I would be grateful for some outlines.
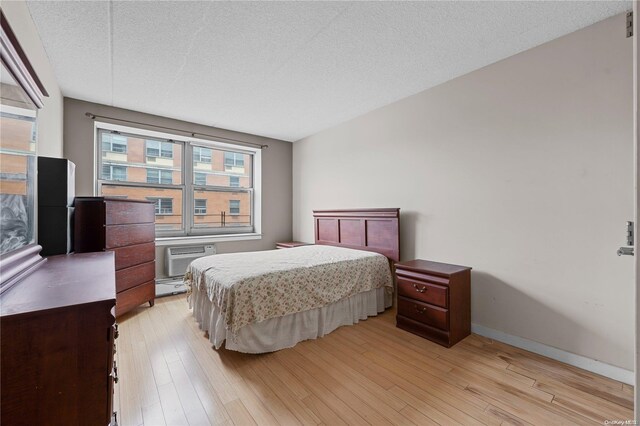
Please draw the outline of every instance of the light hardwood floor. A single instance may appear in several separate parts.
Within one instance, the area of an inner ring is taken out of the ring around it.
[[[269,354],[251,355],[213,349],[192,317],[184,295],[157,299],[155,308],[140,307],[119,319],[120,337],[116,340],[119,383],[116,387],[115,404],[121,426],[134,426],[232,424],[240,425],[301,424],[345,425],[387,424],[426,425],[519,424],[601,424],[606,420],[632,419],[632,387],[474,334],[449,350],[396,328],[392,310],[353,326],[343,327],[318,340],[304,342],[293,348]]]

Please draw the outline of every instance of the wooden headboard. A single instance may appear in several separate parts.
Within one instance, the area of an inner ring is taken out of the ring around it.
[[[400,258],[399,215],[400,208],[384,208],[380,209],[325,210],[314,210],[315,244],[330,245],[370,251],[380,253],[397,262]]]

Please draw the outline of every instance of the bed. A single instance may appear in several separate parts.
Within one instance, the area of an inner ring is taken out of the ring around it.
[[[248,353],[272,352],[293,346],[301,341],[321,337],[341,326],[354,324],[370,316],[374,316],[391,306],[393,299],[392,263],[399,260],[399,209],[363,209],[357,210],[330,210],[314,211],[315,233],[315,245],[268,251],[222,254],[200,258],[189,264],[184,282],[190,290],[189,305],[201,329],[208,333],[209,339],[216,349],[225,344],[226,349]]]

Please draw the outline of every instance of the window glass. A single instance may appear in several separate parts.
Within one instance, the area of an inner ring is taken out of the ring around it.
[[[102,172],[102,179],[108,180],[121,181],[127,181],[127,169],[125,166],[107,165],[103,165]]]
[[[240,200],[230,200],[229,203],[229,213],[232,215],[239,215],[240,213]]]
[[[245,154],[234,152],[224,152],[224,162],[225,170],[228,171],[238,172],[243,173]]]
[[[209,228],[221,230],[226,229],[242,229],[252,226],[251,203],[251,192],[242,192],[238,193],[234,192],[215,190],[196,190],[194,195],[197,203],[194,205],[195,211],[200,206],[206,206],[206,212],[200,214],[196,211],[194,221],[194,227],[199,229],[204,228]]]
[[[7,74],[6,78],[0,84],[0,201],[2,208],[0,218],[0,254],[6,253],[35,242],[35,218],[36,142],[37,129],[36,118],[36,109],[21,88],[13,82],[12,78]],[[5,71],[3,67],[3,79]]]
[[[173,198],[161,198],[147,197],[147,200],[154,201],[155,205],[155,215],[169,215],[173,214]]]
[[[153,140],[146,140],[146,157],[154,157],[173,158],[173,144],[170,142],[165,142]]]
[[[213,187],[242,188],[251,189],[253,185],[252,169],[253,157],[250,153],[233,152],[216,149],[194,146],[193,149],[194,164],[193,162],[194,178],[195,185],[205,185]],[[208,161],[199,161],[204,157]],[[206,174],[205,178],[202,174]]]
[[[197,146],[193,148],[193,161],[197,163],[211,163],[212,161],[212,149],[201,147],[197,147]]]
[[[146,139],[142,137],[123,133],[116,133],[100,130],[98,139],[101,144],[101,156],[100,160],[102,173],[99,179],[107,181],[113,180],[134,183],[148,183],[182,185],[182,159],[183,145],[179,143]],[[111,170],[117,170],[115,174]]]
[[[237,151],[183,141],[136,136],[134,132],[120,133],[99,129],[98,139],[102,145],[100,149],[98,186],[100,195],[116,196],[134,199],[152,200],[155,204],[157,234],[161,236],[181,236],[211,234],[253,232],[253,209],[254,189],[253,184],[254,154],[250,151]],[[191,212],[185,215],[183,211]]]
[[[194,175],[194,184],[197,185],[202,186],[207,184],[207,174],[205,173],[199,172],[195,172]]]
[[[195,209],[194,213],[197,215],[201,215],[206,214],[206,208],[207,200],[205,199],[195,199]]]
[[[118,134],[102,133],[102,150],[117,153],[127,153],[127,138]]]
[[[172,184],[173,173],[171,170],[155,169],[147,169],[147,183],[164,184]]]

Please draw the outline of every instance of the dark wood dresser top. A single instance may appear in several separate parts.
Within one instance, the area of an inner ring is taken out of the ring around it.
[[[432,274],[446,276],[450,276],[473,268],[470,267],[443,263],[418,259],[410,261],[395,263],[395,267],[398,269],[403,269],[417,272],[428,271]]]
[[[51,310],[69,306],[105,301],[115,301],[115,279],[114,256],[113,252],[98,252],[94,253],[71,254],[49,257],[41,267],[5,293],[0,298],[0,313],[2,317],[38,311]]]

